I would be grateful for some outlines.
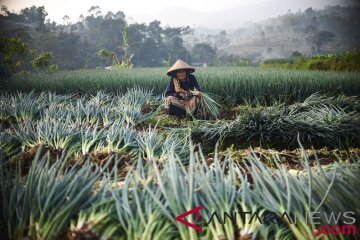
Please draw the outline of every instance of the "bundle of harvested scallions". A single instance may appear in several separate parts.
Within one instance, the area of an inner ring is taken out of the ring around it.
[[[193,91],[189,91],[194,95],[201,96],[199,106],[198,112],[198,116],[206,118],[217,118],[220,112],[219,110],[221,106],[219,103],[217,103],[211,95],[203,92],[201,92],[195,88],[195,90]]]

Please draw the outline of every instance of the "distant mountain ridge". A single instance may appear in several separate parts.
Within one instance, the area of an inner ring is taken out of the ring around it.
[[[321,9],[328,5],[339,5],[343,6],[350,5],[356,5],[356,1],[326,0],[318,0],[314,1],[308,0],[299,1],[279,0],[273,0],[271,1],[253,4],[241,7],[213,12],[204,12],[196,11],[186,8],[177,7],[169,8],[154,14],[146,16],[130,16],[138,22],[150,22],[155,19],[161,21],[163,25],[178,26],[182,26],[187,25],[191,27],[219,28],[228,29],[240,27],[243,23],[251,21],[255,22],[285,14],[286,14],[290,8],[292,13],[300,10],[304,10],[311,7],[315,9]]]

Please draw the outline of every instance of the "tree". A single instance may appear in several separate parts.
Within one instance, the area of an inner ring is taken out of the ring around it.
[[[115,19],[119,19],[123,21],[125,21],[125,16],[124,12],[120,11],[119,11],[115,13]]]
[[[104,19],[108,20],[109,19],[115,19],[115,14],[112,12],[110,11],[105,15]]]
[[[161,22],[156,20],[151,22],[150,22],[148,27],[147,30],[150,38],[152,38],[156,43],[160,45],[162,42],[162,36],[161,36],[163,31],[160,25],[161,23]]]
[[[151,38],[146,38],[142,47],[139,54],[140,54],[139,64],[144,67],[155,67],[161,65],[161,56],[159,55],[159,51],[158,51],[156,42]]]
[[[301,52],[300,54],[300,52],[296,50],[297,51],[292,52],[291,56],[289,57],[294,58],[299,58],[303,56]]]
[[[33,7],[22,9],[20,12],[23,17],[25,23],[30,23],[35,24],[37,32],[38,31],[42,31],[46,30],[45,25],[45,19],[48,14],[45,10],[44,6],[37,7],[35,6],[31,6]]]
[[[184,47],[183,40],[180,36],[177,36],[172,38],[170,43],[168,47],[169,51],[168,56],[170,55],[170,60],[171,62],[175,62],[178,59],[183,59],[186,61],[188,61],[188,54],[189,56],[187,49]]]
[[[67,15],[66,15],[62,18],[63,20],[64,25],[68,25],[70,23],[69,20],[70,22],[70,17]]]
[[[147,27],[143,22],[143,24],[133,23],[135,24],[130,24],[128,28],[128,35],[129,49],[130,52],[134,53],[134,65],[139,65],[140,57],[141,59],[140,52],[142,47],[144,43],[144,41],[146,37]]]
[[[91,6],[89,10],[88,9],[88,13],[92,15],[93,16],[95,12],[95,16],[96,15],[100,12],[101,14],[101,10],[99,6]]]
[[[335,34],[332,33],[328,31],[319,31],[319,32],[315,34],[313,40],[317,49],[318,52],[320,52],[321,47],[325,44],[330,42],[334,40]]]
[[[227,37],[227,35],[226,31],[222,31],[217,35],[215,37],[215,43],[218,48],[224,48],[229,46],[230,45],[230,41]]]
[[[41,52],[32,62],[33,67],[37,70],[41,70],[47,68],[51,65],[50,62],[50,61],[53,57],[53,56],[52,52]]]
[[[187,26],[188,27],[174,27],[176,28],[166,27],[166,28],[162,30],[163,41],[163,45],[159,47],[159,55],[161,55],[163,59],[163,63],[165,63],[161,65],[168,64],[170,63],[168,62],[174,62],[178,59],[184,59],[185,61],[189,61],[189,54],[187,49],[185,48],[184,43],[182,36],[188,34],[192,32],[191,28]]]
[[[123,43],[121,47],[121,48],[124,52],[124,55],[121,61],[119,61],[118,57],[115,51],[110,52],[106,49],[102,49],[98,52],[98,56],[100,56],[102,58],[111,58],[112,60],[112,64],[114,67],[127,68],[131,68],[132,66],[131,60],[133,56],[134,55],[129,53],[128,34],[128,29],[126,25],[122,31]]]
[[[17,68],[19,70],[23,62],[23,57],[25,57],[30,51],[27,44],[21,41],[20,39],[16,38],[8,38],[0,37],[0,64],[6,66],[6,68],[8,68],[10,72],[15,73]]]
[[[122,63],[122,67],[126,68],[130,68],[132,67],[131,60],[133,56],[134,55],[129,53],[128,35],[128,28],[125,24],[125,26],[122,32],[123,40],[123,45],[122,47],[124,51],[124,57]]]
[[[112,55],[113,54],[106,49],[102,49],[100,50],[99,50],[97,54],[100,58],[107,59],[111,59]]]
[[[30,51],[27,44],[23,42],[17,38],[8,38],[0,37],[0,81],[2,85],[7,80],[11,79],[13,73],[17,71],[21,70],[21,67],[24,62],[24,58]]]
[[[83,23],[85,19],[86,18],[82,15],[84,14],[80,14],[78,21],[78,22]]]
[[[57,64],[53,64],[48,67],[48,72],[53,73],[58,71],[59,70],[59,66]]]
[[[212,63],[215,58],[216,54],[216,50],[212,48],[209,44],[205,43],[201,43],[197,44],[192,48],[191,55],[193,61],[198,62],[203,62]]]

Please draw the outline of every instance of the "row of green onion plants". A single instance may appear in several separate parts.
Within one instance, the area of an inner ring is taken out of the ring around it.
[[[359,229],[359,197],[360,171],[359,158],[353,159],[348,163],[341,162],[324,167],[319,164],[310,168],[307,152],[303,150],[301,162],[305,170],[294,173],[285,166],[280,164],[280,157],[275,153],[273,157],[277,167],[271,169],[262,163],[254,153],[243,158],[242,164],[234,160],[231,151],[225,158],[219,159],[215,148],[214,162],[209,164],[200,147],[189,142],[186,146],[188,150],[186,155],[178,156],[175,147],[168,143],[169,150],[152,159],[145,159],[140,152],[123,180],[118,178],[118,168],[99,167],[89,160],[81,165],[66,165],[69,159],[67,153],[53,160],[50,154],[42,155],[40,148],[32,162],[29,172],[24,176],[19,165],[12,164],[1,155],[0,175],[2,214],[5,221],[7,236],[11,239],[205,239],[316,239],[350,239],[360,235],[328,234],[320,233],[316,235],[315,229],[320,229],[324,224],[344,226],[348,221],[344,212],[353,217],[352,224]],[[176,217],[185,212],[201,205],[200,215],[196,222],[193,215],[186,220],[202,228],[200,232],[177,221]],[[263,219],[267,212],[277,217],[277,222],[267,221]],[[341,216],[335,221],[327,222],[326,215]],[[316,212],[316,222],[309,222],[308,216]],[[249,214],[244,218],[239,215],[246,212],[256,214],[252,221]],[[116,163],[120,160],[115,156],[107,164]],[[225,220],[225,213],[235,218]],[[285,212],[289,217],[283,217]]]
[[[356,146],[360,141],[360,116],[359,101],[358,97],[341,95],[334,97],[318,94],[313,94],[304,101],[289,105],[279,103],[269,107],[246,105],[239,106],[234,120],[191,120],[186,127],[163,128],[150,125],[146,122],[157,117],[164,115],[162,97],[155,97],[151,91],[134,88],[123,94],[112,94],[100,92],[94,95],[77,96],[73,95],[59,95],[47,92],[37,94],[33,92],[29,93],[5,94],[0,97],[1,145],[5,154],[10,155],[42,145],[46,145],[55,151],[60,152],[65,149],[73,155],[86,156],[93,152],[114,153],[120,153],[144,150],[150,157],[157,154],[162,147],[164,142],[171,142],[180,149],[184,149],[184,136],[191,134],[214,142],[228,138],[235,143],[245,144],[249,143],[269,145],[276,144],[281,147],[297,146],[297,136],[308,145],[336,147],[343,147]],[[208,96],[204,105],[208,116],[212,118],[216,117],[222,109]]]
[[[222,101],[227,104],[242,103],[246,100],[250,100],[261,99],[264,104],[270,104],[274,101],[292,102],[297,101],[302,101],[315,92],[338,94],[356,95],[360,92],[359,73],[353,72],[346,73],[342,72],[306,71],[279,69],[265,69],[254,67],[211,67],[209,68],[198,68],[195,73],[202,91],[220,96]],[[25,74],[18,74],[10,81],[2,87],[11,90],[17,90],[30,91],[34,89],[39,92],[48,90],[60,93],[86,93],[90,92],[95,93],[101,90],[124,93],[130,88],[140,86],[145,89],[153,90],[156,95],[162,94],[165,90],[169,80],[165,73],[167,69],[163,68],[136,68],[132,69],[62,71],[54,74],[41,73]]]
[[[333,148],[342,147],[357,146],[360,142],[360,99],[356,96],[346,96],[344,95],[332,96],[315,93],[310,96],[303,101],[288,105],[281,103],[275,104],[269,107],[264,107],[259,105],[254,107],[251,103],[241,106],[234,120],[227,120],[221,119],[214,121],[199,121],[193,125],[193,132],[208,139],[222,139],[229,138],[241,143],[252,142],[262,143],[265,145],[277,144],[285,147],[297,146],[297,137],[300,136],[300,140],[307,143],[310,146],[328,146]]]

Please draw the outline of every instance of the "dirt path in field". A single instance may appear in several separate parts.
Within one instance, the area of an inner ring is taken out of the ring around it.
[[[282,166],[286,167],[287,169],[304,170],[304,166],[300,160],[306,158],[308,161],[310,166],[313,167],[317,166],[318,162],[319,162],[321,166],[327,166],[331,164],[339,162],[343,162],[347,163],[359,161],[360,152],[360,148],[352,148],[345,150],[330,150],[326,148],[320,149],[309,149],[303,150],[299,149],[291,150],[285,150],[277,151],[273,149],[266,149],[258,147],[253,149],[249,148],[230,151],[221,151],[217,154],[221,162],[228,154],[231,154],[232,158],[236,161],[241,165],[247,158],[250,155],[258,158],[261,162],[265,163],[269,167],[276,168],[276,161]],[[213,163],[214,159],[214,154],[210,152],[208,160],[209,164]]]

